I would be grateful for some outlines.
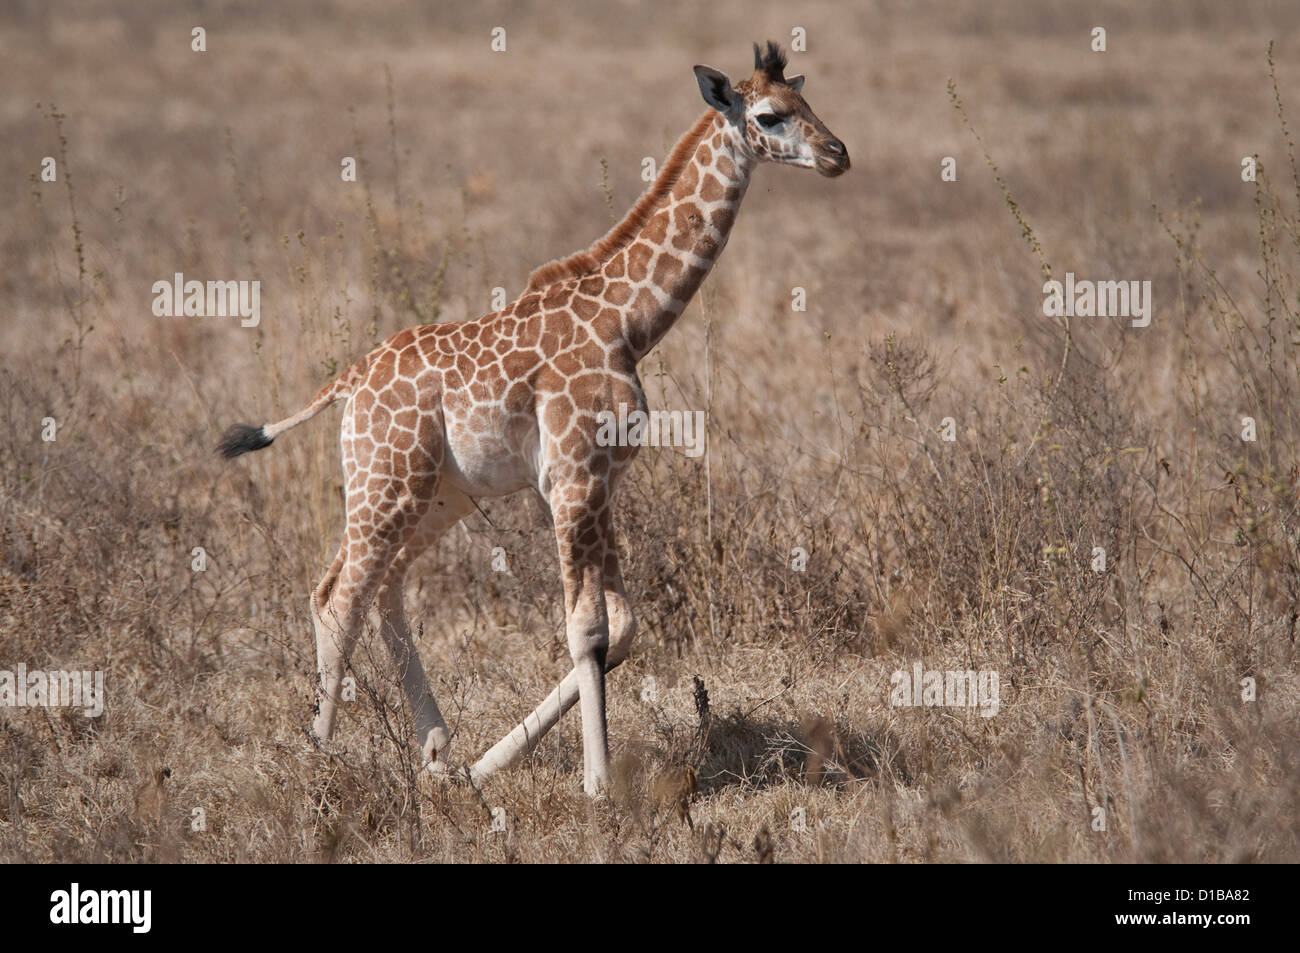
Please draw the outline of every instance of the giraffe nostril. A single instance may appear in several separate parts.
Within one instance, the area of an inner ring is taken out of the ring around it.
[[[825,150],[835,156],[841,157],[847,153],[842,142],[835,139],[833,139],[826,143]]]

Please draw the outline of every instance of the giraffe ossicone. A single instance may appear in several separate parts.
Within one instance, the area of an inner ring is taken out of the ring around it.
[[[596,439],[601,420],[622,409],[649,410],[635,368],[675,322],[723,251],[754,169],[762,160],[814,169],[831,178],[849,169],[847,149],[814,114],[802,96],[803,77],[784,77],[785,57],[772,42],[755,48],[755,72],[734,86],[723,73],[702,65],[693,70],[708,109],[676,144],[654,182],[623,220],[590,248],[535,270],[521,296],[496,313],[469,321],[410,328],[395,334],[321,390],[302,411],[274,424],[231,426],[217,448],[227,458],[258,449],[342,399],[346,400],[341,429],[347,524],[337,556],[312,594],[320,683],[313,732],[322,741],[332,737],[346,664],[371,604],[378,602],[382,635],[401,679],[429,771],[445,774],[450,737],[412,641],[401,594],[406,572],[419,555],[474,508],[474,499],[536,488],[551,509],[559,553],[572,670],[539,707],[468,769],[471,779],[482,780],[526,755],[569,707],[578,702],[582,717],[584,790],[595,796],[609,783],[604,676],[628,656],[636,624],[621,576],[612,523],[612,492],[639,447]]]

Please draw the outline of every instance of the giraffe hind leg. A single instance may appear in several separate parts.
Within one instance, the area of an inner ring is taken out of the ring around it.
[[[325,687],[333,681],[332,677],[342,653],[333,647],[343,645],[344,637],[340,619],[333,615],[333,594],[347,557],[347,540],[345,539],[325,576],[312,592],[311,602],[317,650],[317,665],[318,679],[316,711],[311,733],[319,741],[329,741],[333,735],[337,710],[338,684],[334,683],[333,691],[327,691]],[[342,674],[340,666],[337,679],[341,682]]]
[[[410,706],[418,743],[423,757],[422,763],[436,773],[446,768],[450,736],[446,723],[433,696],[413,639],[403,604],[402,589],[406,573],[412,564],[450,528],[474,508],[472,501],[459,491],[447,489],[431,502],[421,522],[396,555],[379,590],[381,632]]]
[[[375,404],[372,399],[365,407],[350,403],[343,421],[343,458],[347,497],[347,522],[344,538],[329,571],[313,592],[312,605],[316,636],[319,680],[317,710],[312,732],[320,740],[330,740],[336,724],[342,682],[350,656],[368,610],[409,537],[416,533],[437,493],[441,449],[440,428],[421,426],[421,436],[428,437],[417,456],[419,469],[413,469],[411,446],[415,443],[409,430],[395,430],[390,417],[371,418],[367,410]],[[396,588],[400,605],[400,581]]]
[[[313,733],[318,740],[328,741],[334,733],[344,676],[368,610],[383,582],[393,560],[400,548],[401,528],[418,520],[409,509],[397,509],[377,521],[379,539],[358,542],[349,531],[330,570],[314,592],[312,601],[316,636],[319,683]]]

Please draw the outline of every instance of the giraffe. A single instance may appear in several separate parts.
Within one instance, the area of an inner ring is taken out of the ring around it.
[[[604,675],[627,659],[637,624],[624,587],[612,525],[612,493],[639,448],[598,440],[598,415],[624,406],[648,410],[636,367],[673,325],[720,256],[758,162],[770,161],[839,176],[851,165],[846,148],[815,115],[802,96],[803,76],[785,77],[786,56],[770,40],[764,50],[754,44],[755,72],[734,86],[725,74],[706,65],[693,68],[707,110],[677,142],[654,181],[622,221],[589,248],[534,270],[521,296],[500,311],[473,320],[408,328],[392,336],[329,383],[299,412],[277,423],[230,426],[216,449],[228,459],[261,448],[339,400],[346,400],[341,427],[341,453],[346,486],[346,528],[337,556],[311,595],[319,678],[313,736],[327,742],[335,729],[340,687],[351,651],[371,605],[378,602],[381,633],[407,696],[426,771],[481,781],[522,759],[571,706],[580,704],[584,791],[597,797],[609,783]],[[401,600],[404,577],[417,557],[474,508],[476,498],[507,495],[531,486],[550,508],[559,557],[571,671],[536,709],[469,768],[453,772],[448,759],[449,733],[416,652]]]

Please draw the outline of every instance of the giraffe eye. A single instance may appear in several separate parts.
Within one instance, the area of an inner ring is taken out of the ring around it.
[[[756,118],[760,125],[768,129],[773,128],[783,122],[783,117],[770,113],[765,113],[757,116]]]

